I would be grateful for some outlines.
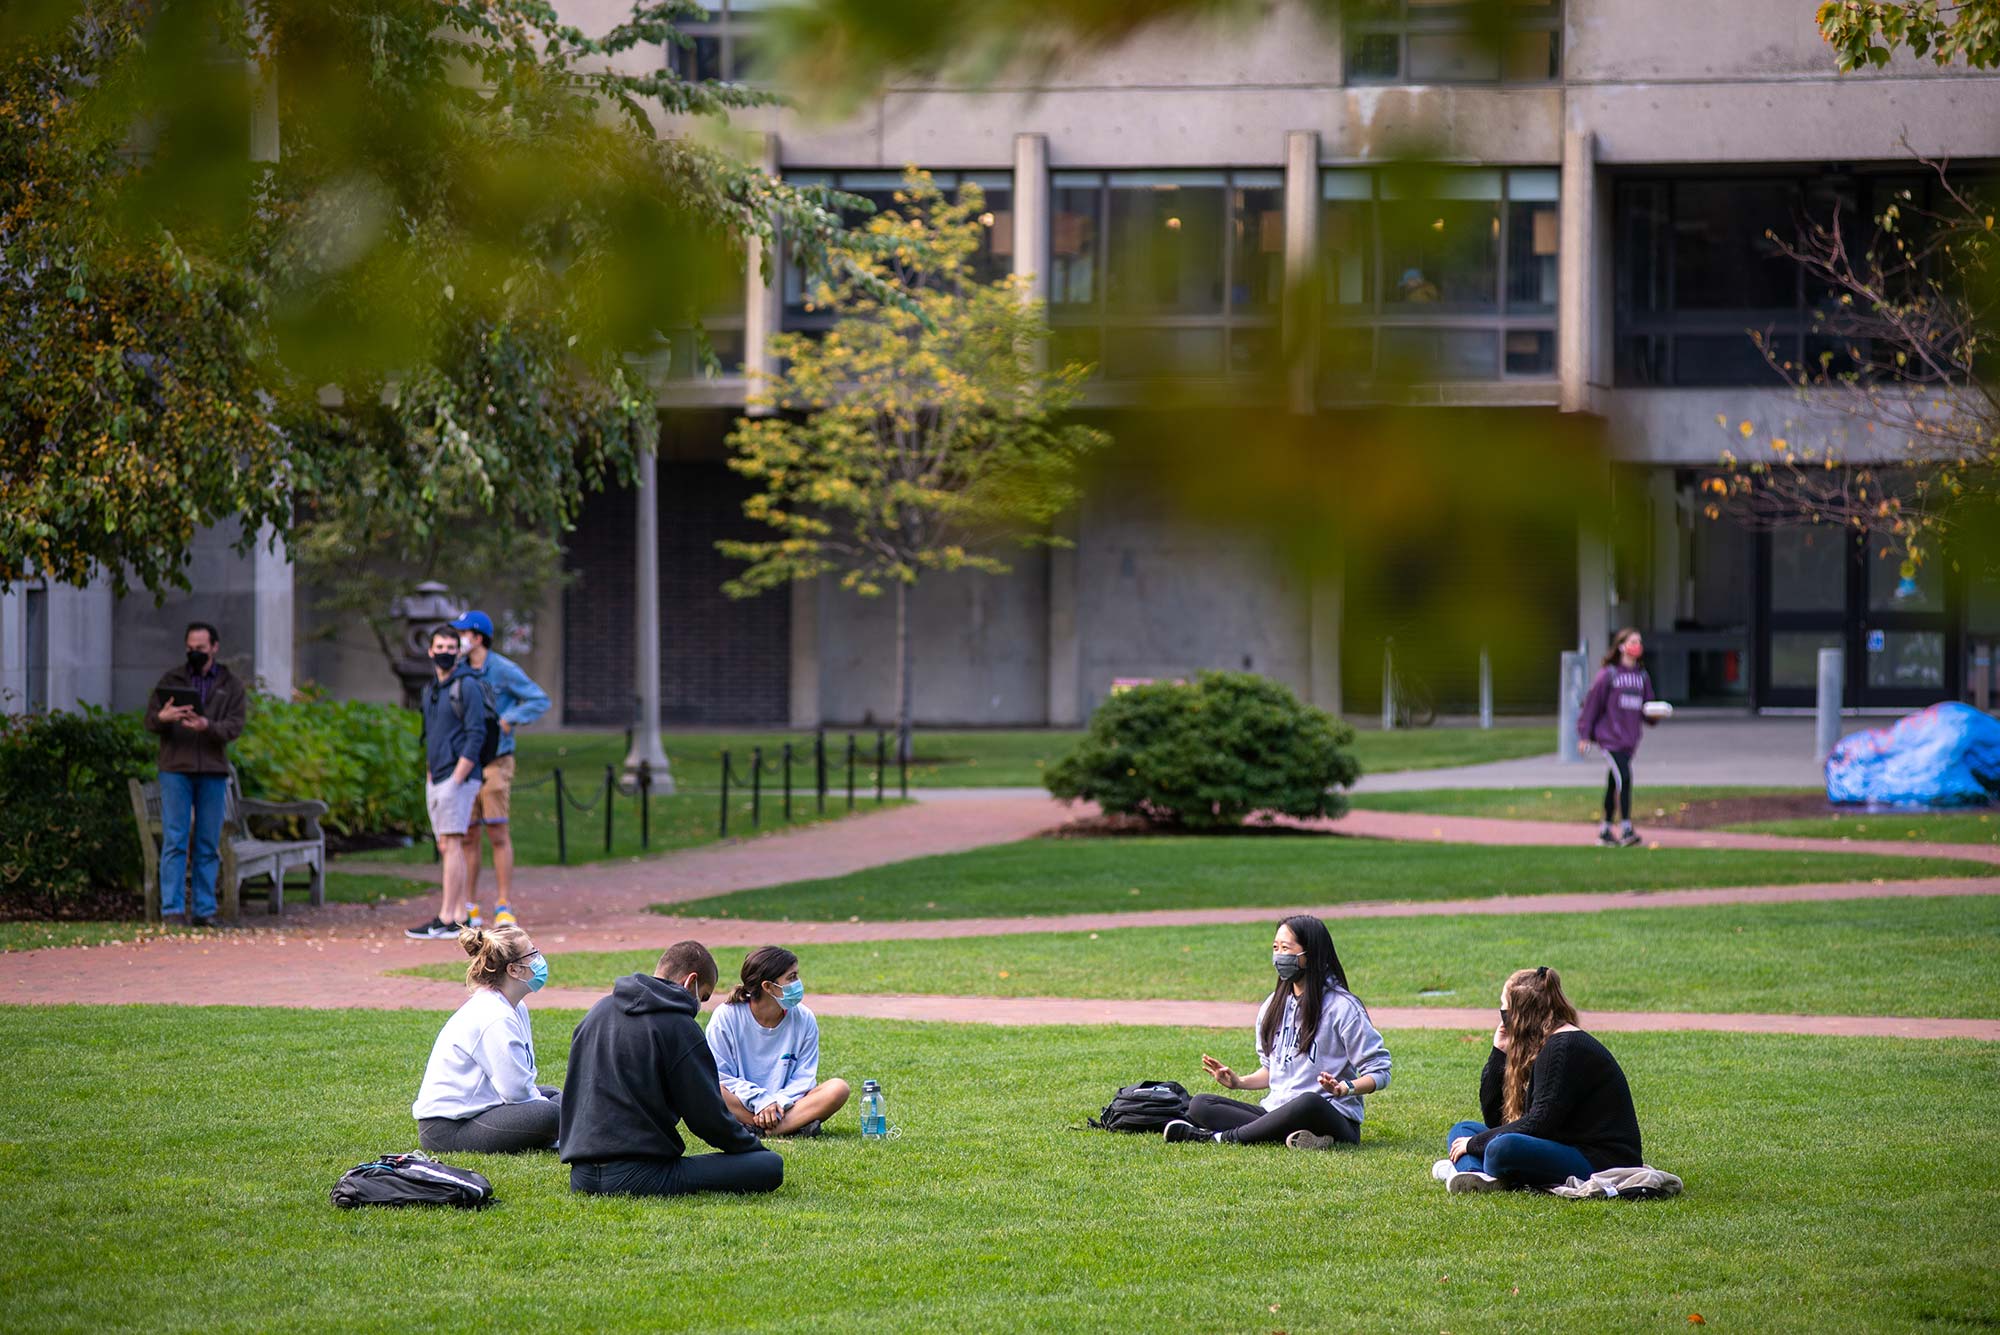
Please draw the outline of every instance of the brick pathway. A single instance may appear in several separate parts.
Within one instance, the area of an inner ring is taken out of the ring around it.
[[[1026,838],[1078,814],[1037,793],[966,798],[861,814],[847,820],[641,860],[567,868],[522,869],[518,897],[539,944],[554,951],[654,949],[688,934],[715,944],[911,939],[1271,920],[1287,908],[1240,908],[888,923],[764,923],[740,920],[662,918],[645,907],[813,877],[836,876],[891,862]],[[382,908],[345,905],[288,913],[274,927],[246,917],[247,930],[108,947],[0,954],[0,1004],[141,1003],[451,1009],[464,995],[458,984],[393,975],[410,964],[464,959],[454,942],[406,942],[399,929],[423,911],[418,900]],[[1455,901],[1354,903],[1309,909],[1332,918],[1603,911],[1609,909],[2000,893],[1996,878],[1485,898]],[[1123,1023],[1247,1026],[1255,1006],[1210,1002],[840,996],[818,996],[814,1007],[823,1013],[1012,1024]],[[1602,1014],[1591,1020],[1600,1029],[1649,1028],[2000,1039],[2000,1022],[1871,1017]],[[1591,843],[1591,827],[1356,811],[1332,827],[1357,836],[1513,845]],[[1660,846],[1867,852],[1951,856],[2000,863],[2000,850],[1981,846],[1848,843],[1698,831],[1662,831]],[[1478,1027],[1487,1012],[1437,1008],[1380,1008],[1384,1027]],[[550,988],[538,1005],[588,1006],[597,992]],[[423,869],[382,867],[385,875]]]

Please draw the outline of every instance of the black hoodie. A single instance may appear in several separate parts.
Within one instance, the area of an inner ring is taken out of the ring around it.
[[[698,1019],[699,1003],[686,988],[644,973],[619,978],[611,994],[595,1003],[573,1033],[561,1110],[561,1161],[567,1163],[635,1159],[672,1162],[686,1151],[675,1124],[683,1120],[703,1141],[728,1154],[761,1149],[760,1141],[730,1113],[721,1095],[717,1068]]]

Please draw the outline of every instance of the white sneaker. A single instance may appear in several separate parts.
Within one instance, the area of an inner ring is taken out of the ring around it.
[[[1450,1159],[1446,1158],[1441,1158],[1434,1163],[1431,1172],[1431,1176],[1440,1183],[1448,1182],[1455,1170]]]
[[[1466,1194],[1502,1190],[1505,1185],[1497,1178],[1484,1172],[1466,1171],[1454,1171],[1446,1181],[1447,1191],[1452,1194]]]

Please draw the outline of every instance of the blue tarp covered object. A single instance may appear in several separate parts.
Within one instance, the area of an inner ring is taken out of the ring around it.
[[[1947,701],[1901,719],[1891,726],[1845,736],[1825,760],[1827,796],[1830,802],[1951,807],[1988,804],[2000,796],[2000,722],[1969,705]]]

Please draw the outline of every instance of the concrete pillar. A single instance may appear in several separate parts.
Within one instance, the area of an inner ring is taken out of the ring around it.
[[[1043,134],[1016,134],[1014,145],[1013,195],[1014,203],[1013,273],[1026,279],[1027,296],[1032,300],[1047,301],[1049,290],[1050,246],[1050,190],[1048,140]]]
[[[1285,265],[1286,279],[1281,346],[1287,359],[1288,404],[1293,413],[1312,413],[1316,404],[1316,374],[1320,298],[1319,266],[1319,141],[1316,131],[1290,131],[1286,135],[1285,200]]]
[[[1559,232],[1558,350],[1559,408],[1566,413],[1587,410],[1593,367],[1595,294],[1597,269],[1595,252],[1597,199],[1594,134],[1572,129],[1565,133],[1561,174]]]
[[[1337,716],[1341,714],[1343,706],[1340,660],[1340,636],[1344,605],[1344,559],[1338,549],[1322,553],[1322,561],[1311,571],[1308,595],[1308,691],[1310,704]]]
[[[26,608],[25,585],[18,584],[5,591],[0,591],[0,716],[25,712],[27,683],[26,629]]]
[[[253,660],[255,677],[264,691],[281,698],[289,698],[294,690],[295,616],[294,569],[285,546],[268,523],[260,531],[251,557],[254,595]]]
[[[822,580],[794,581],[789,587],[790,611],[789,724],[799,729],[817,728],[822,722],[821,691],[821,618],[824,589]]]
[[[1589,670],[1587,654],[1579,651],[1565,651],[1560,656],[1560,671],[1557,735],[1558,760],[1563,763],[1581,763],[1583,758],[1579,749],[1578,718],[1585,693]]]
[[[1600,656],[1607,646],[1611,632],[1609,613],[1610,550],[1606,538],[1586,527],[1579,527],[1577,553],[1577,647],[1588,657]]]
[[[74,710],[87,703],[111,708],[115,602],[108,580],[101,575],[82,588],[50,583],[47,592],[48,617],[47,680],[47,705],[50,710]]]
[[[639,456],[637,498],[635,595],[637,611],[635,666],[638,713],[624,767],[627,781],[634,779],[642,763],[650,768],[654,793],[673,793],[674,787],[660,737],[661,691],[661,625],[659,583],[659,505],[656,451],[646,450]]]
[[[1817,661],[1814,760],[1823,762],[1839,741],[1841,733],[1841,711],[1845,680],[1845,657],[1843,648],[1819,648]]]
[[[1050,726],[1080,726],[1085,718],[1082,677],[1079,552],[1076,545],[1081,531],[1080,515],[1074,509],[1057,520],[1054,533],[1068,544],[1051,548],[1048,561],[1047,614],[1047,721]]]
[[[763,378],[775,374],[776,364],[768,348],[769,338],[780,330],[782,311],[782,277],[775,271],[768,281],[763,274],[764,246],[753,237],[746,245],[744,376],[750,393],[754,395],[765,382]],[[761,167],[771,177],[779,176],[779,138],[774,132],[762,135]],[[753,403],[745,412],[754,416],[768,415],[769,409]],[[774,266],[783,259],[780,251],[771,256]]]
[[[1667,468],[1653,470],[1647,480],[1648,500],[1651,513],[1652,603],[1650,624],[1659,629],[1670,629],[1683,614],[1686,556],[1674,470]]]

